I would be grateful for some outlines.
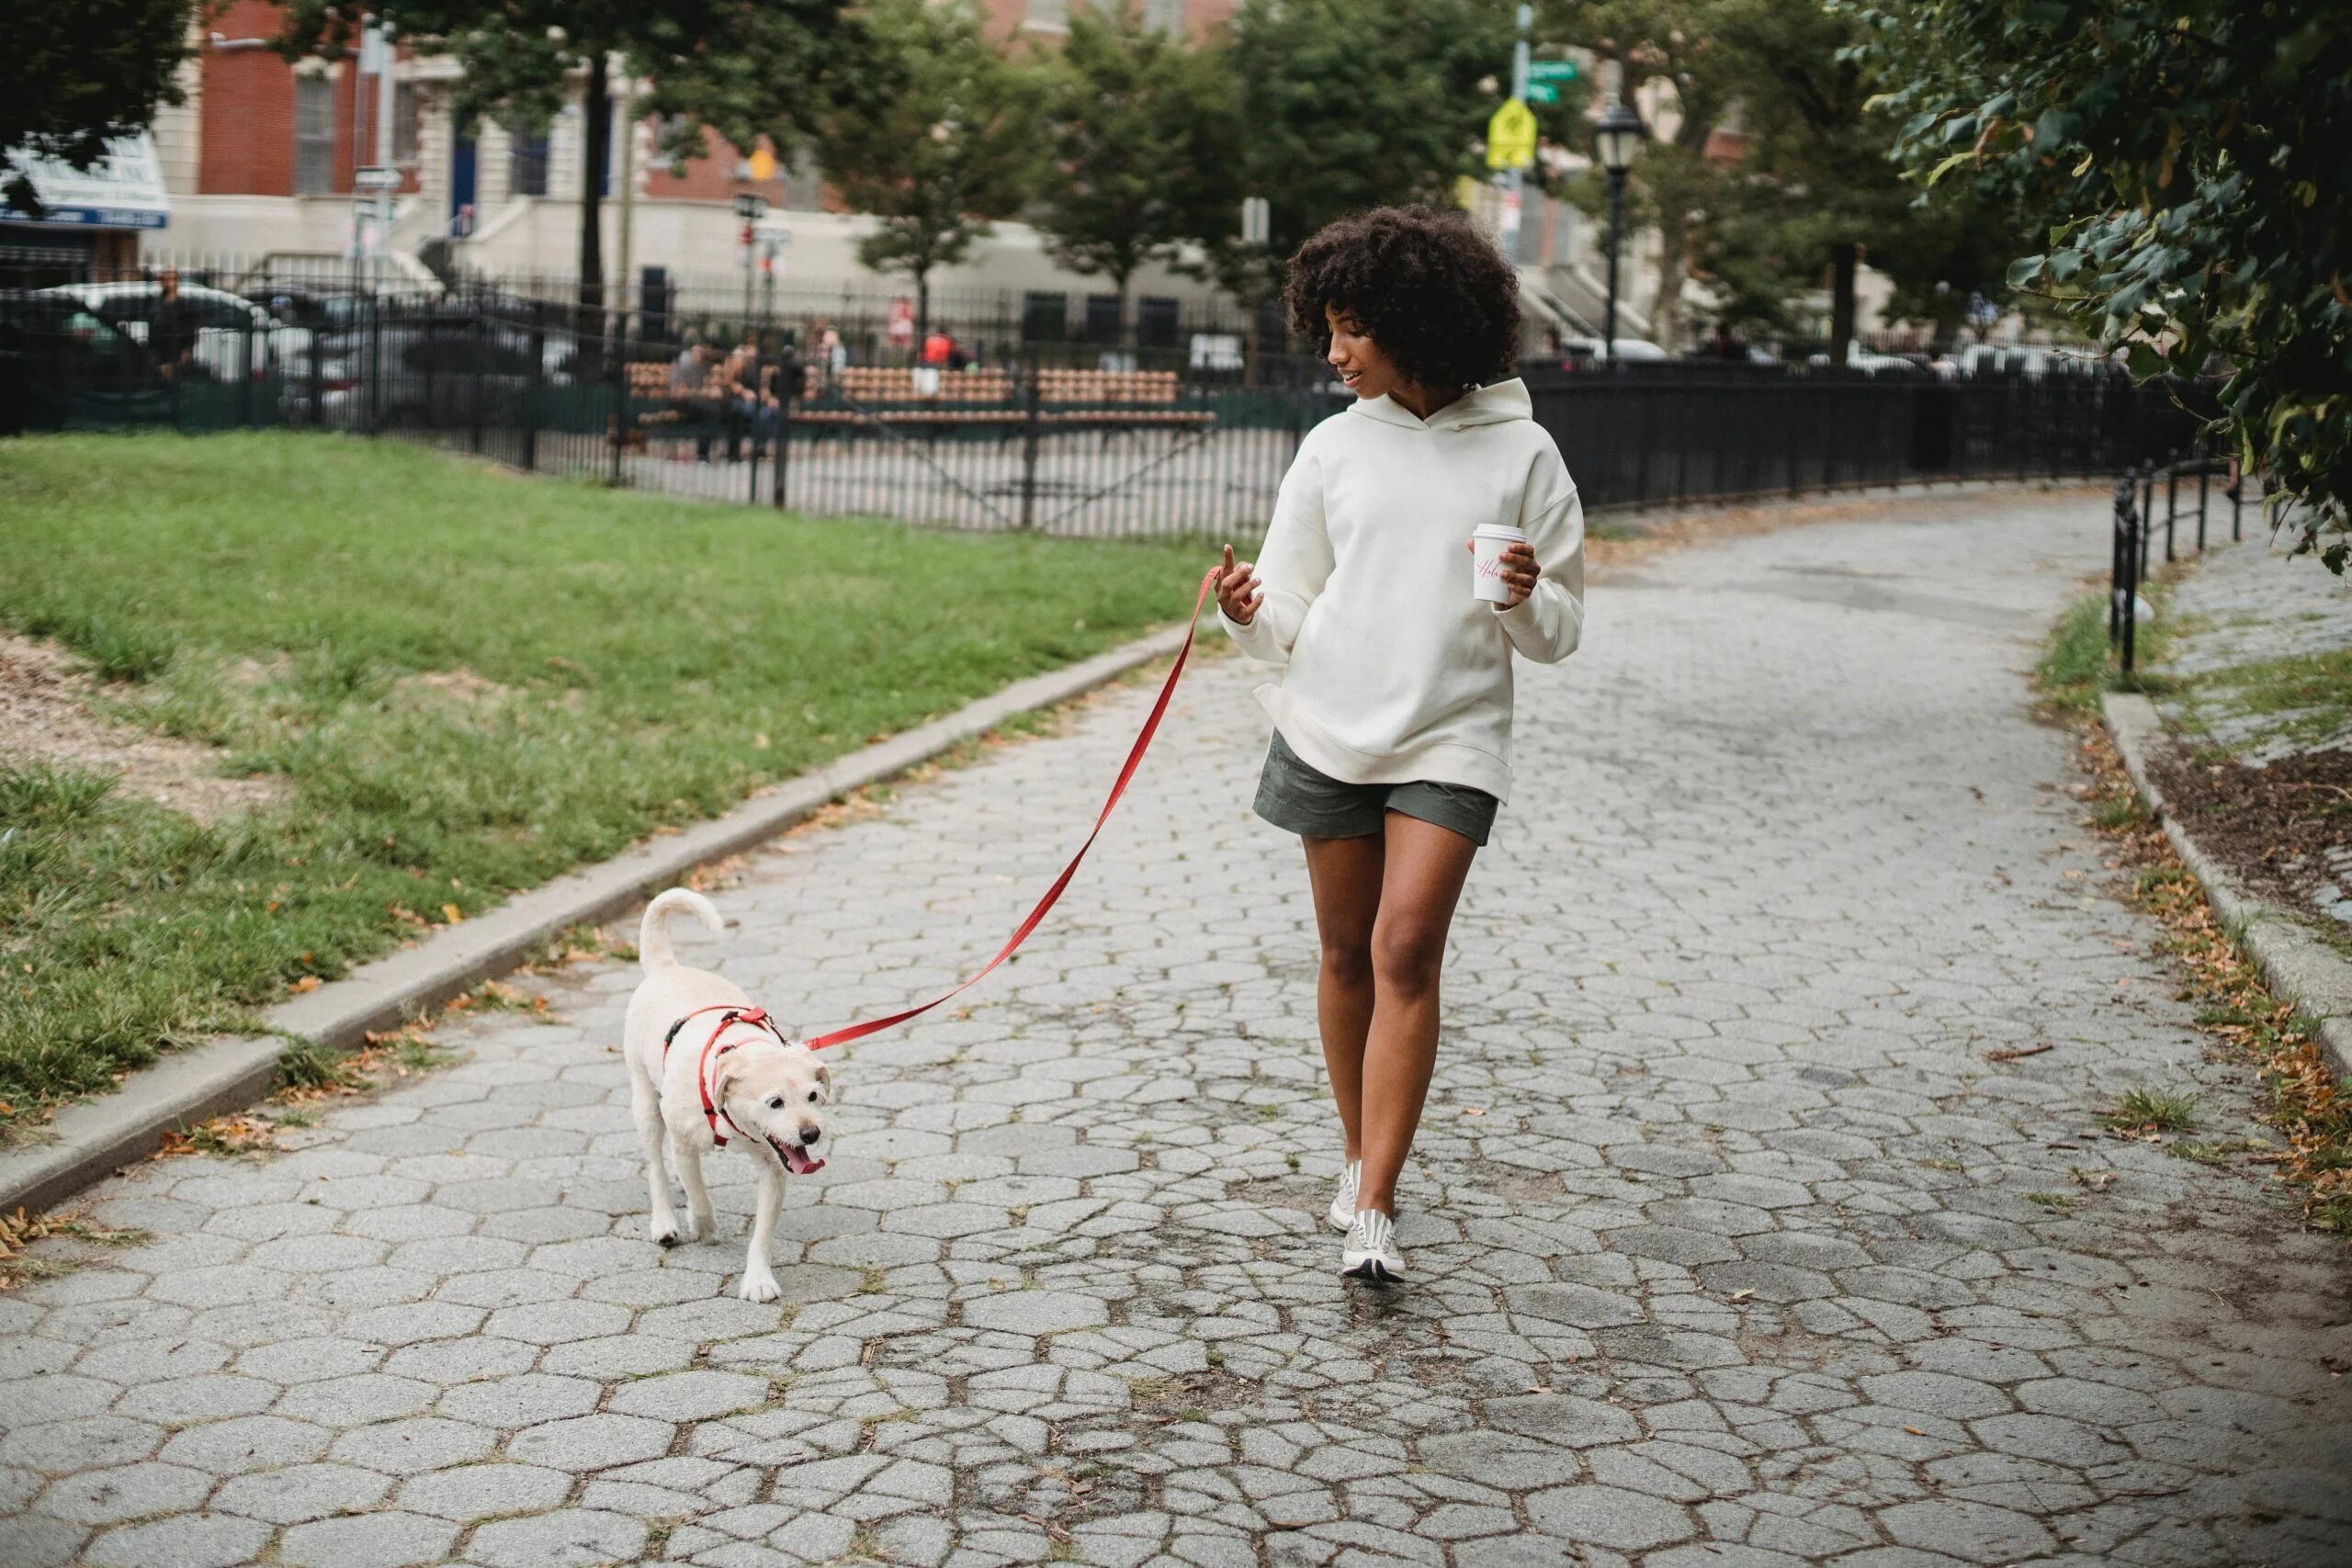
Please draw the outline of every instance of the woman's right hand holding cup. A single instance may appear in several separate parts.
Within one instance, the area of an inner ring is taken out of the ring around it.
[[[1256,608],[1262,600],[1263,591],[1255,576],[1252,562],[1236,562],[1232,547],[1228,545],[1224,547],[1222,563],[1218,570],[1216,590],[1220,608],[1227,618],[1237,625],[1247,626],[1253,620]]]

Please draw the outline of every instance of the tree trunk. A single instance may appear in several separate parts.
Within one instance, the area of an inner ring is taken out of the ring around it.
[[[1114,346],[1127,347],[1129,311],[1128,292],[1132,276],[1132,270],[1115,273],[1114,280],[1119,301],[1118,320],[1114,333]]]
[[[1651,340],[1670,354],[1679,353],[1683,333],[1683,304],[1681,290],[1688,250],[1688,220],[1681,209],[1661,204],[1657,228],[1660,248],[1658,261],[1658,290],[1651,313]]]
[[[930,293],[928,280],[929,266],[925,265],[914,274],[918,295],[918,309],[916,320],[915,346],[917,360],[920,361],[922,350],[929,336]]]
[[[607,173],[612,130],[606,58],[602,49],[590,51],[583,96],[583,148],[578,276],[579,333],[583,342],[604,336],[604,286],[601,222],[601,201]]]
[[[1960,329],[1965,318],[1968,296],[1960,289],[1952,288],[1938,298],[1930,348],[1937,355],[1950,354],[1956,344]]]
[[[1855,336],[1857,317],[1856,281],[1860,245],[1849,240],[1832,245],[1831,321],[1829,355],[1833,366],[1843,366],[1849,351],[1849,345]]]

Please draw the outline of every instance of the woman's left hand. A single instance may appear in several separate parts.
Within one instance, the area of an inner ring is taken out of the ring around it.
[[[1507,545],[1498,558],[1500,577],[1510,594],[1508,601],[1494,607],[1498,612],[1517,606],[1531,596],[1538,580],[1540,570],[1531,545],[1523,541]],[[1475,543],[1466,543],[1464,547],[1476,552]]]

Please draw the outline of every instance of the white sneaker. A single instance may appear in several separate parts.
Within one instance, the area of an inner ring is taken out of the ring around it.
[[[1352,1226],[1356,1211],[1356,1201],[1361,1178],[1362,1161],[1348,1163],[1343,1172],[1338,1190],[1329,1208],[1328,1216],[1334,1229],[1344,1233]]]
[[[1358,1210],[1342,1247],[1340,1274],[1375,1283],[1402,1282],[1405,1264],[1395,1244],[1395,1228],[1392,1217],[1375,1209]]]

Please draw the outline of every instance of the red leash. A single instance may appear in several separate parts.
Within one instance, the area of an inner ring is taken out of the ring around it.
[[[1008,958],[1030,936],[1062,895],[1131,782],[1168,708],[1193,647],[1199,616],[1214,587],[1218,569],[1204,574],[1183,640],[1173,664],[1087,839],[1004,945],[987,964],[947,993],[918,1006],[810,1038],[805,1043],[816,1050],[857,1040],[907,1021],[949,1000],[978,982]]]

